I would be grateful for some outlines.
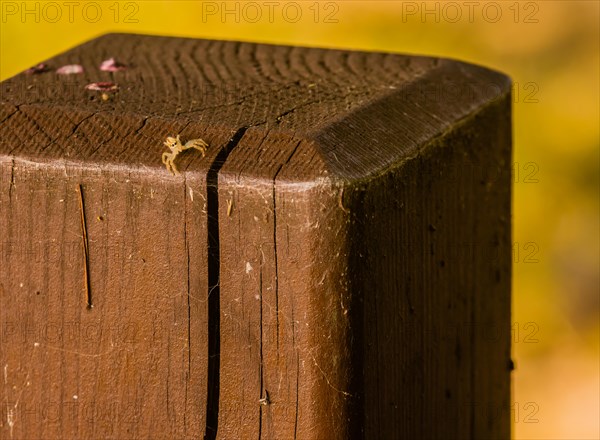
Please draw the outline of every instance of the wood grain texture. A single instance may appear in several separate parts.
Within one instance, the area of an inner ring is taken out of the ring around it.
[[[2,326],[0,361],[1,438],[127,438],[286,439],[409,438],[506,439],[510,437],[510,166],[511,162],[510,81],[499,73],[455,61],[423,57],[174,38],[112,34],[91,41],[47,61],[53,67],[79,62],[85,69],[83,76],[19,75],[0,83],[0,322]],[[200,137],[210,144],[205,158],[190,150],[176,159],[181,175],[171,176],[160,161],[165,137],[180,134],[184,140]],[[83,86],[94,81],[114,81],[120,88],[106,101]],[[121,73],[99,72],[98,64],[111,56],[131,66]],[[84,196],[85,234],[81,231],[80,185]],[[86,263],[93,308],[87,309]],[[83,234],[87,236],[90,257],[85,258]]]

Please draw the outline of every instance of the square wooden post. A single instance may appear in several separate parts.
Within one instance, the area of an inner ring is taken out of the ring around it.
[[[174,38],[112,34],[98,38],[47,61],[47,72],[22,73],[1,83],[0,132],[0,430],[3,438],[349,439],[462,438],[509,439],[510,433],[511,126],[510,81],[499,73],[460,62],[435,58]],[[170,174],[161,160],[167,137],[180,135],[182,143],[198,138],[209,144],[205,155],[192,148],[176,156],[177,175]],[[98,69],[111,56],[127,68],[112,73]],[[83,74],[57,75],[56,67],[80,63]],[[86,85],[111,82],[91,91]]]

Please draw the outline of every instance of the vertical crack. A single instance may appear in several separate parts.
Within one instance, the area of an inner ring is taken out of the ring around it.
[[[297,438],[298,419],[299,403],[299,356],[297,350],[296,352],[296,391],[295,412],[294,431],[294,435],[293,439],[296,440]]]
[[[12,201],[12,196],[13,190],[15,186],[15,162],[14,158],[12,159],[11,160],[11,174],[9,188],[9,201]]]
[[[289,163],[299,147],[301,142],[298,142],[284,164],[280,165],[273,177],[272,193],[273,205],[273,236],[275,271],[275,298],[276,320],[276,328],[277,334],[276,338],[277,344],[277,357],[279,360],[279,302],[278,279],[278,264],[277,241],[277,215],[276,192],[276,184],[277,178],[283,167]],[[297,438],[298,416],[299,398],[298,394],[299,386],[299,357],[296,351],[296,395],[295,410],[294,433],[294,440]],[[262,338],[261,340],[261,391],[262,389]],[[295,329],[292,329],[292,336],[295,349]],[[294,326],[293,305],[292,303],[292,326]],[[261,296],[261,326],[262,324],[262,294]],[[262,410],[261,412],[261,421],[262,419]]]
[[[273,180],[273,187],[272,191],[273,203],[273,237],[275,272],[275,302],[276,324],[276,337],[277,357],[279,360],[279,313],[278,270],[277,238],[277,218],[276,195],[275,180],[278,174],[282,167],[280,167],[275,176]]]
[[[219,283],[220,273],[219,209],[218,184],[218,174],[229,155],[238,144],[249,127],[242,127],[236,131],[225,147],[219,151],[207,174],[207,221],[208,243],[208,383],[205,440],[215,440],[217,435],[219,413],[220,347],[220,287]]]
[[[274,175],[272,188],[273,210],[273,237],[275,272],[275,302],[276,324],[276,337],[277,357],[279,360],[279,329],[280,325],[279,320],[279,303],[278,280],[278,264],[277,241],[277,217],[276,194],[276,181],[279,174],[283,167],[288,164],[298,149],[301,142],[298,142],[284,164],[280,165]]]
[[[185,383],[185,404],[186,409],[184,412],[184,428],[187,433],[187,416],[188,394],[188,385],[191,378],[191,318],[190,295],[190,246],[189,246],[187,230],[188,226],[187,220],[188,216],[187,197],[187,180],[184,174],[183,196],[184,198],[184,241],[186,249],[187,259],[187,311],[188,317],[187,322],[188,344],[188,358],[187,375]]]
[[[259,350],[260,354],[260,392],[259,401],[261,404],[259,407],[259,416],[258,439],[260,440],[262,437],[262,415],[264,380],[263,355],[263,295],[262,286],[263,280],[262,267],[265,261],[262,261],[260,266],[259,283],[260,316],[260,346]],[[266,399],[264,402],[266,403]]]

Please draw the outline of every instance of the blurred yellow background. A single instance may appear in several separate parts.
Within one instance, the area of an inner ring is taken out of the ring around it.
[[[599,420],[599,205],[599,30],[600,14],[598,1],[407,2],[399,1],[275,1],[269,2],[157,1],[1,1],[0,79],[5,79],[45,59],[100,34],[115,31],[342,48],[389,51],[457,58],[501,70],[514,79],[514,223],[513,356],[515,363],[513,402],[514,437],[520,439],[600,439]]]

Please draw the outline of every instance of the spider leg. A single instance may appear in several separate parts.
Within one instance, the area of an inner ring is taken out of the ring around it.
[[[187,142],[184,147],[186,150],[192,148],[196,149],[197,150],[202,153],[202,157],[204,157],[206,152],[206,148],[208,145],[206,142],[201,139],[195,139]]]
[[[170,159],[171,173],[172,171],[173,175],[177,175],[180,174],[174,162],[174,157],[171,161]]]

